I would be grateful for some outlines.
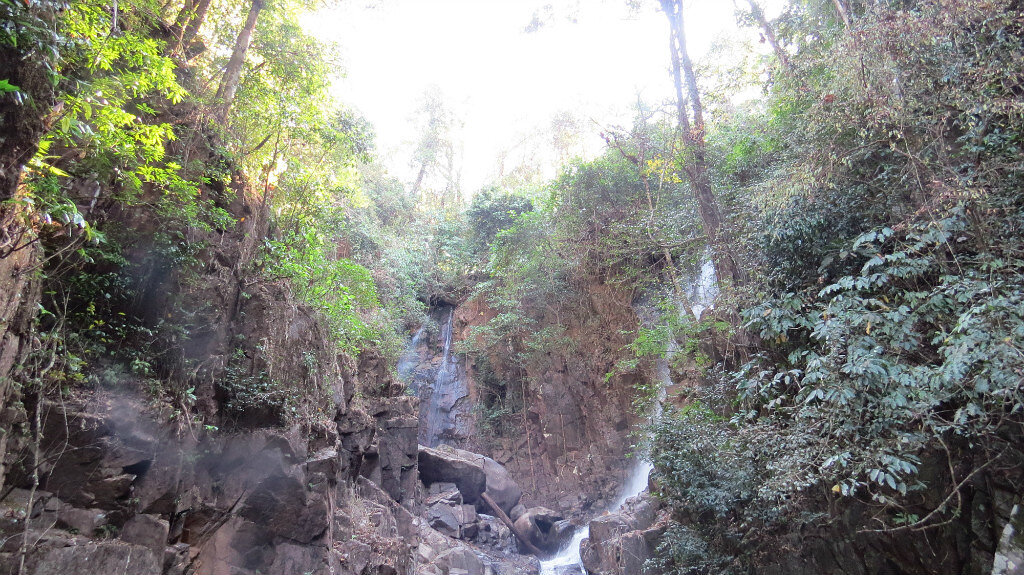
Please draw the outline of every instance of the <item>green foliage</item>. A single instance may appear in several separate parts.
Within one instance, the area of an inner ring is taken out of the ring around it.
[[[773,370],[750,366],[739,388],[745,400],[764,415],[798,421],[831,437],[830,450],[813,463],[821,467],[824,478],[840,483],[843,494],[866,490],[885,502],[893,491],[903,495],[916,480],[918,453],[951,434],[984,444],[1012,415],[1024,411],[1024,394],[1019,387],[1019,374],[1024,365],[1016,342],[1024,332],[1024,291],[1020,290],[1023,260],[953,248],[972,235],[963,205],[954,207],[945,218],[913,225],[902,235],[887,227],[862,235],[852,244],[849,256],[863,264],[858,274],[844,276],[817,292],[770,301],[746,311],[750,326],[765,339],[778,342],[788,357]]]
[[[362,317],[378,306],[376,288],[368,270],[362,266],[347,259],[332,257],[331,245],[326,238],[307,228],[302,235],[289,235],[280,240],[268,240],[265,245],[265,256],[266,274],[290,279],[296,294],[303,300],[322,313],[327,320],[333,338],[342,348],[356,353],[364,343],[380,338],[380,329]]]
[[[512,227],[519,216],[525,213],[533,211],[534,207],[532,201],[525,197],[508,194],[500,194],[499,190],[487,189],[475,195],[471,204],[466,213],[466,218],[471,228],[471,244],[476,251],[486,251],[499,233]]]

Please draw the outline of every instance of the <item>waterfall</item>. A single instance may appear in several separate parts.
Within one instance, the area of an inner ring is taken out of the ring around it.
[[[468,395],[465,379],[461,377],[459,361],[450,351],[453,337],[454,307],[450,311],[441,331],[443,354],[432,384],[429,390],[418,390],[421,397],[429,392],[429,396],[422,406],[421,421],[426,425],[421,430],[420,443],[434,448],[444,442],[446,435],[456,430],[459,423],[456,419],[455,408],[460,399]]]
[[[409,384],[413,383],[414,373],[420,361],[420,356],[418,348],[426,329],[426,325],[422,325],[416,332],[403,353],[398,360],[396,368],[400,381]]]
[[[583,540],[589,537],[589,523],[576,529],[572,538],[553,558],[541,562],[540,575],[580,575],[584,573],[580,547]],[[618,498],[605,511],[615,512],[621,508],[627,500],[640,494],[647,489],[650,472],[653,470],[653,464],[641,457],[637,457],[632,466]],[[660,417],[667,387],[672,384],[668,358],[678,350],[674,342],[670,342],[666,357],[659,359],[657,365],[658,393],[651,419]]]
[[[719,291],[717,281],[714,264],[710,257],[710,252],[707,253],[698,273],[691,283],[687,294],[690,300],[692,310],[697,319],[699,319],[704,310],[712,308]]]

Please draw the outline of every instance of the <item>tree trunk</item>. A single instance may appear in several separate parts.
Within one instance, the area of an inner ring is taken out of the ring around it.
[[[205,17],[212,0],[201,0],[196,8],[195,13],[185,30],[183,35],[182,46],[188,46],[196,36],[205,20]]]
[[[179,13],[172,27],[172,40],[168,45],[167,53],[174,53],[188,46],[197,35],[205,19],[211,0],[188,0]]]
[[[742,283],[741,273],[736,262],[731,238],[724,230],[720,208],[712,189],[707,162],[705,140],[705,127],[702,104],[694,70],[686,47],[685,24],[682,0],[661,0],[662,8],[669,20],[673,76],[677,97],[677,109],[679,125],[682,132],[684,163],[683,167],[691,184],[704,230],[712,250],[712,256],[719,282],[726,282],[734,286]],[[683,85],[685,81],[688,98],[683,100]],[[692,122],[687,112],[687,103]]]
[[[761,8],[755,0],[748,0],[752,16],[758,23],[761,28],[763,36],[772,48],[783,68],[789,70],[791,67],[788,55],[779,44],[773,29],[764,14]]]
[[[220,106],[216,116],[219,121],[226,122],[229,112],[239,84],[246,54],[251,44],[252,35],[257,23],[258,17],[264,6],[263,0],[253,0],[245,23],[237,38],[233,50],[217,93],[217,97],[220,102]]]
[[[846,28],[849,29],[851,26],[851,22],[847,11],[842,1],[843,0],[833,0],[833,1],[840,16],[843,21]]]

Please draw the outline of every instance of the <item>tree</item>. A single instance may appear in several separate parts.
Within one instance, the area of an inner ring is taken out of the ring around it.
[[[179,13],[172,28],[174,36],[168,46],[167,53],[174,53],[188,46],[198,33],[205,19],[211,0],[186,0],[185,4]]]
[[[414,166],[418,166],[417,173],[411,189],[412,195],[419,195],[427,204],[437,202],[442,208],[450,204],[458,205],[461,200],[461,175],[459,171],[457,147],[453,134],[460,124],[455,115],[445,102],[442,93],[435,85],[425,92],[422,105],[417,111],[417,118],[422,124],[421,135],[414,151],[412,161]],[[442,186],[440,197],[429,200],[423,189],[432,176],[439,178]]]
[[[223,78],[217,92],[217,98],[221,103],[216,115],[219,121],[225,122],[240,81],[246,54],[252,42],[252,36],[260,13],[264,7],[264,0],[252,0],[247,18],[236,40],[231,56],[227,64]]]
[[[770,45],[783,68],[788,71],[791,67],[789,56],[781,46],[773,29],[760,6],[755,0],[747,0],[750,7],[750,15],[759,26],[762,32],[762,36]],[[736,5],[734,0],[734,7]]]
[[[735,286],[743,283],[743,275],[737,263],[732,238],[724,227],[720,208],[711,186],[705,141],[705,124],[701,99],[692,62],[687,51],[683,0],[659,0],[670,25],[670,42],[672,69],[677,101],[678,126],[682,133],[683,168],[691,184],[704,230],[712,250],[712,256],[719,282],[726,281]],[[683,88],[684,80],[688,94],[684,97]]]

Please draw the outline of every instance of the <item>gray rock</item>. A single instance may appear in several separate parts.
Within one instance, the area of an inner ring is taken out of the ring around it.
[[[1012,509],[1009,520],[1003,530],[993,563],[992,575],[1024,575],[1024,510],[1021,509],[1021,504],[1016,504]]]
[[[513,507],[508,514],[511,520],[514,522],[525,513],[527,509],[524,505],[520,503]]]
[[[108,523],[108,519],[107,515],[104,511],[97,509],[81,509],[68,505],[64,505],[58,512],[56,524],[57,527],[85,535],[93,535],[95,531]]]
[[[454,483],[462,494],[464,502],[474,504],[482,511],[490,511],[489,506],[479,497],[485,491],[505,513],[509,513],[521,499],[522,492],[503,465],[492,459],[478,454],[445,446],[436,449],[420,446],[418,459],[421,480],[432,488],[435,483]]]
[[[464,457],[455,450],[450,448],[442,450],[419,446],[418,463],[421,478],[425,484],[430,485],[438,482],[453,483],[457,486],[465,502],[470,503],[475,503],[486,488],[486,476],[480,459],[484,456]]]
[[[32,572],[33,575],[67,575],[72,574],[105,575],[152,575],[163,572],[161,562],[147,547],[120,542],[110,541],[56,549],[49,552],[41,559]]]
[[[178,543],[174,545],[166,547],[164,551],[163,562],[163,575],[184,575],[187,566],[189,561],[189,553],[190,545],[183,543]]]
[[[443,502],[439,502],[432,505],[428,508],[426,513],[428,522],[430,527],[446,535],[456,538],[461,537],[461,523],[459,519],[456,515],[456,508],[461,516],[461,510]]]
[[[125,523],[121,531],[120,538],[126,542],[144,546],[151,550],[156,557],[163,558],[167,542],[169,527],[168,522],[160,519],[156,516],[139,514],[134,516]]]
[[[434,562],[442,567],[442,571],[448,575],[454,575],[460,572],[466,575],[483,575],[484,571],[484,564],[476,554],[469,549],[464,547],[457,547],[440,554]]]
[[[529,509],[515,521],[515,527],[528,537],[530,543],[542,551],[553,552],[557,551],[561,546],[571,535],[574,527],[560,515],[552,510],[542,507],[534,507]]]
[[[275,534],[299,543],[308,544],[322,536],[327,529],[329,520],[328,505],[321,494],[307,492],[302,482],[296,477],[276,475],[263,480],[245,501],[244,506],[239,515],[255,524],[263,526]]]
[[[522,496],[522,491],[503,465],[490,458],[483,458],[483,467],[486,478],[486,493],[501,507],[504,512],[509,513],[519,502]]]

